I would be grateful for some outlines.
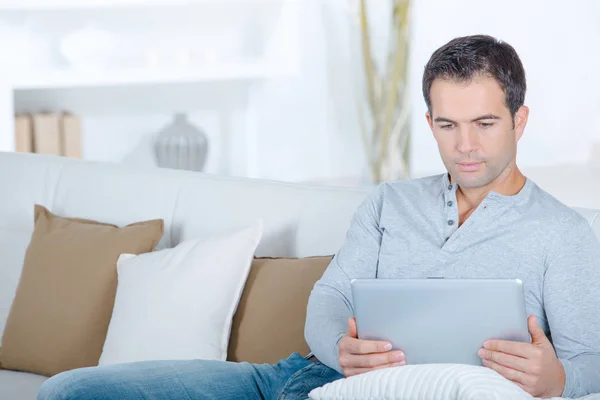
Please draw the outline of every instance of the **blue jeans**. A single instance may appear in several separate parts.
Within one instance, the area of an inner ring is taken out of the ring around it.
[[[163,400],[246,399],[267,399],[306,400],[311,390],[333,381],[343,378],[343,375],[319,362],[312,362],[296,353],[275,364],[256,364],[201,360],[183,361],[149,361],[78,369],[59,374],[46,381],[40,389],[37,400]]]

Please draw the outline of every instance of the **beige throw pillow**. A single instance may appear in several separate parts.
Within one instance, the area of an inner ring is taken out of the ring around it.
[[[101,354],[112,312],[117,284],[116,260],[123,253],[138,254],[153,251],[164,232],[163,220],[159,219],[136,223],[123,227],[83,219],[65,218],[54,215],[42,206],[36,204],[34,231],[25,255],[24,264],[16,294],[8,317],[0,348],[0,368],[24,371],[50,376],[67,370],[97,365]]]
[[[304,330],[308,300],[314,284],[319,280],[331,261],[331,257],[320,257],[296,258],[256,258],[253,262],[244,290],[233,321],[228,351],[228,361],[245,361],[255,363],[274,363],[296,351],[304,357],[310,350],[304,338]]]

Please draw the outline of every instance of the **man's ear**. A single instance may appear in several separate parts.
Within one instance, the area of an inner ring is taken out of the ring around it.
[[[527,106],[522,106],[516,111],[514,119],[515,139],[517,142],[521,138],[523,134],[528,121],[529,109]]]
[[[433,133],[433,120],[429,111],[427,112],[426,113],[426,119],[431,130]]]

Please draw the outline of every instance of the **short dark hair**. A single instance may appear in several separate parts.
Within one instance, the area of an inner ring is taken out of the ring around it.
[[[511,45],[486,35],[473,35],[455,38],[435,51],[426,65],[423,77],[422,86],[423,93],[428,110],[431,114],[431,101],[430,92],[433,81],[438,78],[461,82],[467,82],[477,75],[486,75],[494,78],[505,92],[505,103],[513,118],[515,114],[524,103],[526,88],[526,81],[524,68],[516,51]]]

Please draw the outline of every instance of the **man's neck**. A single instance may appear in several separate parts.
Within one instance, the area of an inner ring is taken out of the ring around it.
[[[460,218],[460,224],[462,224],[487,196],[491,190],[502,195],[509,196],[516,195],[523,187],[526,181],[525,177],[516,166],[506,171],[494,181],[484,187],[476,188],[463,188],[459,186],[456,193]]]

